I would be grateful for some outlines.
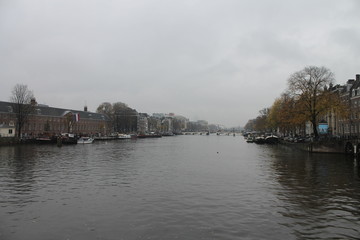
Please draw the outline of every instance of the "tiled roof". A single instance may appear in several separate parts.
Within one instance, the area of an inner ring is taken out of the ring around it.
[[[11,126],[7,124],[0,124],[0,128],[16,128],[13,126]]]
[[[108,121],[110,120],[106,115],[98,113],[81,111],[77,110],[50,107],[48,106],[36,105],[35,107],[35,111],[34,115],[48,116],[51,117],[62,117],[69,112],[76,113],[78,113],[81,119],[103,120]],[[2,112],[9,113],[9,109],[13,104],[14,103],[0,101],[0,113]]]

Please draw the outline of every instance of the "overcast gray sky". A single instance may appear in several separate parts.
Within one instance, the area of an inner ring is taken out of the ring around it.
[[[350,0],[141,0],[0,0],[0,101],[9,101],[12,89],[17,83],[27,85],[34,93],[38,102],[56,107],[82,110],[86,102],[90,111],[94,111],[101,102],[123,102],[140,112],[152,113],[157,112],[167,113],[172,112],[196,120],[202,119],[229,127],[243,125],[251,118],[255,118],[262,108],[271,106],[273,102],[287,87],[287,79],[292,73],[310,65],[325,66],[335,73],[337,83],[342,84],[360,72],[360,1]]]

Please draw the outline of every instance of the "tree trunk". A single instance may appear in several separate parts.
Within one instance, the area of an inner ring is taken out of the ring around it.
[[[316,124],[316,120],[314,118],[311,122],[313,127],[313,131],[315,139],[318,139],[319,136]]]
[[[21,137],[21,133],[22,129],[21,128],[21,124],[16,124],[18,125],[17,132],[18,139],[22,138]]]

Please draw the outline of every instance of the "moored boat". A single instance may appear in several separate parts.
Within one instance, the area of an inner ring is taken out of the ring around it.
[[[258,136],[260,137],[256,137],[254,141],[255,143],[260,144],[264,144],[265,142],[265,138],[262,136]]]
[[[124,140],[125,139],[131,139],[131,135],[127,134],[118,134],[118,137],[116,138]]]
[[[56,138],[44,136],[40,137],[35,138],[35,142],[37,143],[44,144],[56,143]]]
[[[267,136],[265,139],[265,143],[270,144],[275,144],[279,142],[279,138],[278,137],[274,135],[269,135],[271,136]]]
[[[61,136],[61,143],[64,144],[77,144],[77,136],[75,134],[69,133],[62,133]]]
[[[248,138],[247,136],[246,142],[251,143],[253,143],[255,141],[255,137],[249,136]]]
[[[80,137],[77,141],[78,144],[88,144],[93,143],[94,139],[90,137]]]
[[[160,138],[163,136],[160,134],[151,133],[149,134],[141,134],[137,135],[137,138]]]

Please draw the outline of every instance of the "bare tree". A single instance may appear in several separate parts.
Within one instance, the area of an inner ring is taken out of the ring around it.
[[[10,101],[14,104],[12,104],[14,114],[15,112],[16,118],[16,124],[17,136],[20,140],[22,129],[24,125],[27,121],[29,117],[29,116],[34,110],[34,106],[35,105],[31,104],[32,99],[35,103],[33,92],[28,89],[27,85],[17,84],[15,86],[12,91],[12,96],[11,94]]]
[[[103,103],[99,105],[96,111],[98,113],[100,113],[105,115],[111,120],[107,124],[108,129],[112,129],[110,130],[115,131],[115,124],[114,117],[115,119],[113,107],[111,103],[107,102],[103,102]]]
[[[303,69],[303,70],[293,73],[288,80],[289,92],[295,97],[298,102],[298,106],[301,110],[301,114],[305,117],[305,119],[312,123],[313,127],[314,136],[318,138],[318,133],[317,126],[320,116],[324,114],[331,109],[332,105],[332,100],[329,96],[328,86],[334,81],[334,74],[328,69],[324,67],[308,66]]]
[[[112,118],[113,112],[113,107],[111,103],[107,102],[103,102],[103,103],[99,105],[96,111],[98,113],[104,114],[108,116],[110,118]]]

